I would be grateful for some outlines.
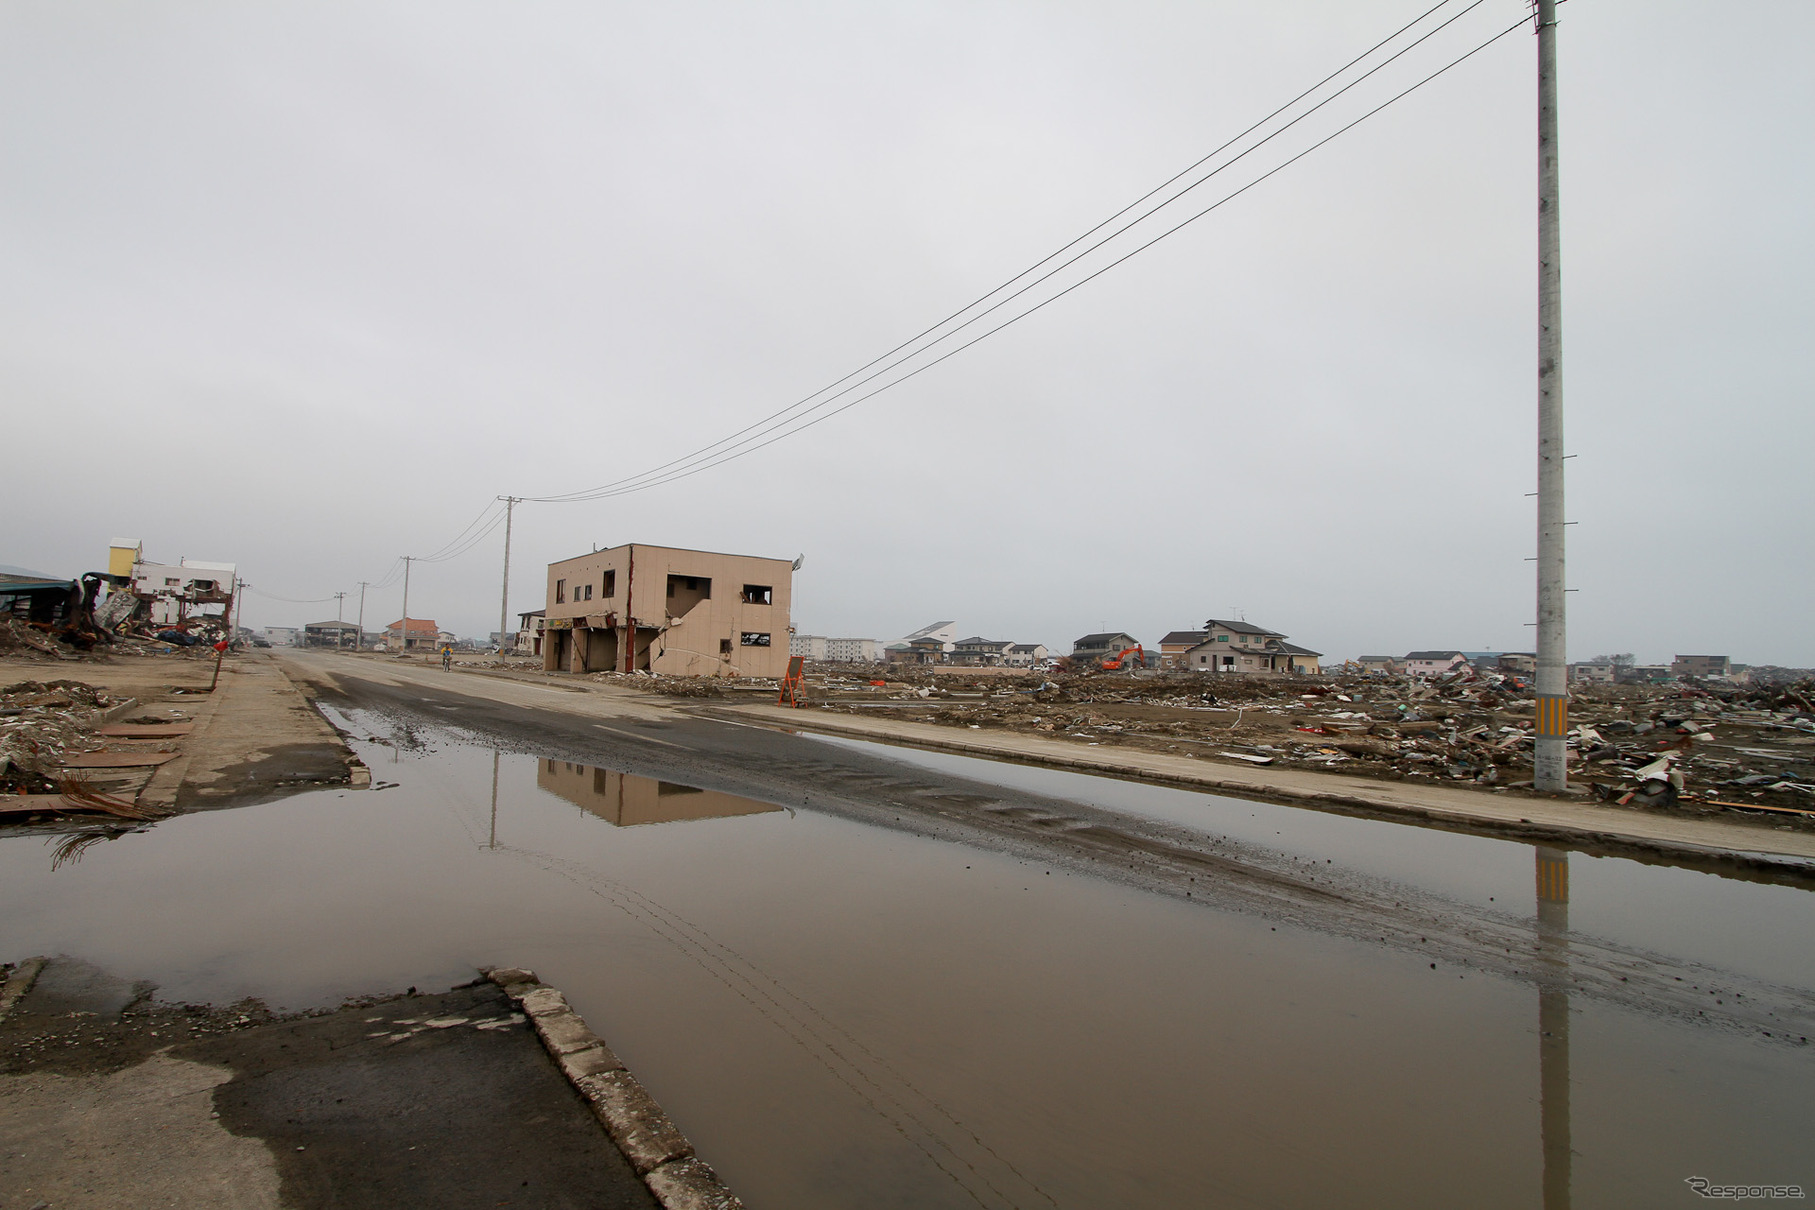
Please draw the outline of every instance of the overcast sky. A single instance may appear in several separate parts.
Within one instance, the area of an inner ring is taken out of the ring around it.
[[[11,0],[0,9],[0,372],[8,503],[0,561],[70,575],[102,567],[110,537],[137,536],[151,559],[233,560],[261,594],[320,599],[448,545],[494,496],[571,493],[670,462],[838,379],[1043,257],[1213,149],[1436,2],[1066,3],[93,3]],[[685,481],[607,500],[517,506],[510,608],[540,606],[546,562],[626,540],[793,558],[800,631],[893,639],[927,622],[1060,648],[1087,631],[1124,628],[1144,640],[1237,612],[1328,655],[1532,647],[1535,459],[1535,40],[1522,29],[1150,250],[951,360],[792,439]],[[1717,10],[1668,0],[1571,0],[1560,25],[1566,397],[1570,450],[1570,655],[1722,653],[1744,662],[1815,665],[1811,379],[1815,4],[1758,0]],[[1486,0],[1454,26],[1165,211],[1184,218],[1518,20],[1524,0]],[[458,558],[414,567],[410,613],[480,637],[498,621],[502,531]],[[244,621],[262,627],[334,617],[336,607],[249,596]],[[396,583],[367,596],[369,628],[399,615]]]

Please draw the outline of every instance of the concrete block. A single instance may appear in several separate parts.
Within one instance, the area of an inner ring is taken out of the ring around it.
[[[610,1135],[639,1174],[645,1174],[665,1163],[691,1156],[692,1146],[629,1071],[617,1071],[578,1082],[578,1087],[591,1103]]]
[[[645,1174],[645,1181],[665,1210],[742,1210],[743,1204],[721,1181],[709,1165],[696,1157],[688,1157],[661,1165]]]
[[[562,993],[552,987],[538,986],[518,997],[523,1011],[533,1017],[572,1011]]]
[[[625,1069],[625,1064],[600,1040],[596,1045],[557,1055],[557,1061],[570,1080],[577,1084],[582,1080],[611,1072]]]
[[[502,987],[508,987],[518,984],[536,984],[538,980],[534,972],[520,968],[490,968],[483,972],[491,980]]]
[[[565,1012],[533,1014],[531,1020],[550,1053],[557,1057],[604,1045],[601,1041],[577,1014]]]

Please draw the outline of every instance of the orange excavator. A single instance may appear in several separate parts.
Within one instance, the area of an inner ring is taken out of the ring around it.
[[[1101,671],[1120,671],[1126,669],[1130,655],[1134,657],[1133,668],[1145,668],[1146,664],[1144,649],[1139,645],[1122,650],[1113,657],[1105,657],[1100,665]]]

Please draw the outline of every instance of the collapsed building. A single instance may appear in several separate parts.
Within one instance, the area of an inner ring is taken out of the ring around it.
[[[646,672],[684,676],[781,677],[789,661],[791,582],[794,561],[637,544],[627,544],[549,564],[542,648],[545,670],[574,672]]]

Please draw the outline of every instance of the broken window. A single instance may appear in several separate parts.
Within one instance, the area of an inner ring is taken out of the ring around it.
[[[772,601],[772,586],[744,584],[741,600],[743,604],[762,605],[770,605]]]
[[[593,587],[590,583],[585,586],[585,600],[591,600],[593,596]]]
[[[741,645],[755,647],[771,647],[771,637],[770,633],[744,632],[741,635]]]
[[[684,617],[701,602],[711,598],[711,578],[671,574],[667,578],[668,613],[674,617]]]
[[[728,656],[732,653],[732,643],[730,639],[720,639],[719,650],[721,655]]]
[[[555,603],[560,604],[565,602],[565,579],[558,579],[555,583]]]
[[[602,590],[601,594],[603,598],[609,599],[615,596],[615,570],[606,570],[603,575]]]

